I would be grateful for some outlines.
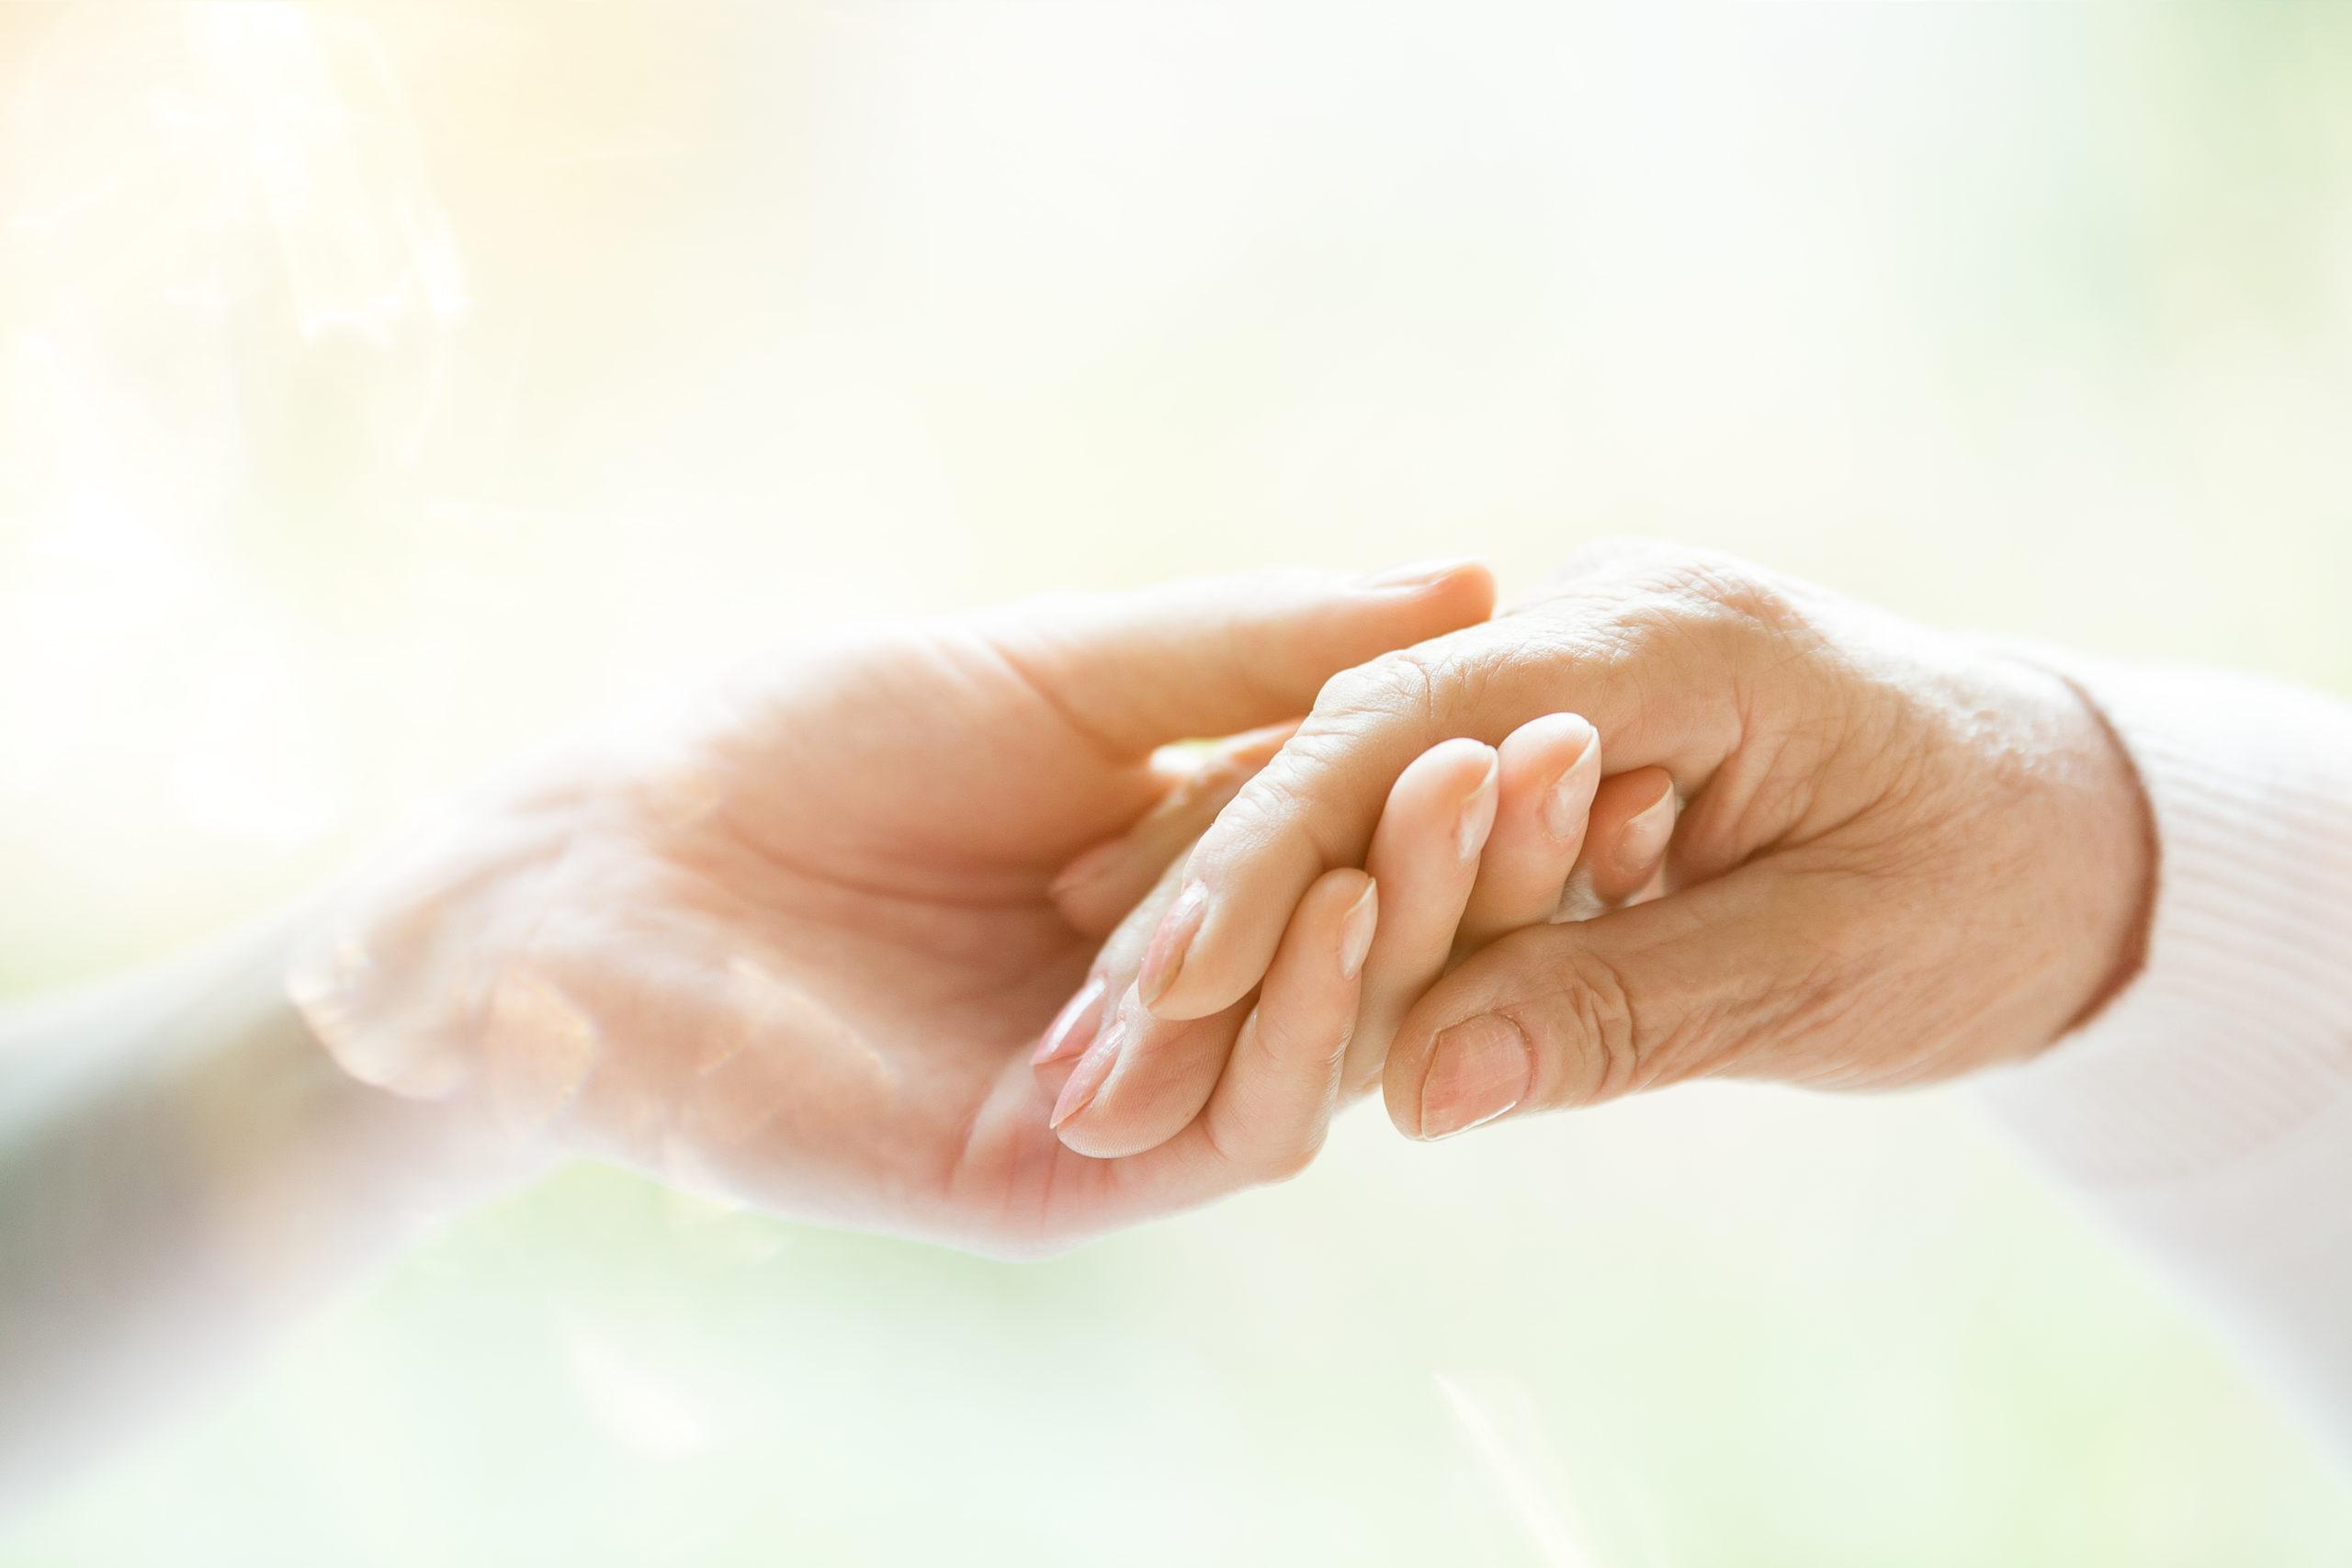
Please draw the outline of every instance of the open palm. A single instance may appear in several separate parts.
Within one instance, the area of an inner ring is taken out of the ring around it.
[[[1056,1078],[1032,1073],[1029,1048],[1094,954],[1102,932],[1073,927],[1048,892],[1054,874],[1079,849],[1125,830],[1167,787],[1149,757],[1164,743],[1295,717],[1335,671],[1486,615],[1491,588],[1472,568],[1357,585],[1290,575],[1197,584],[1128,597],[1049,600],[980,617],[888,627],[833,640],[747,671],[661,720],[564,756],[470,811],[439,843],[408,852],[353,903],[334,942],[298,976],[297,994],[338,1059],[369,1082],[476,1106],[503,1136],[616,1160],[797,1215],[1014,1252],[1049,1246],[1262,1179],[1207,1123],[1127,1159],[1096,1160],[1067,1150],[1046,1127]]]

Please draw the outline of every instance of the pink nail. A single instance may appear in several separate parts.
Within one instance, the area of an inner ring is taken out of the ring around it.
[[[1353,980],[1362,970],[1375,931],[1377,913],[1377,885],[1368,882],[1365,888],[1342,918],[1340,928],[1340,974],[1344,979]]]
[[[1091,977],[1083,987],[1070,998],[1050,1024],[1031,1061],[1033,1066],[1043,1066],[1078,1054],[1091,1044],[1100,1025],[1107,996],[1107,977],[1099,974]]]
[[[1585,829],[1597,783],[1597,767],[1588,767],[1598,756],[1598,735],[1589,735],[1578,755],[1559,773],[1542,803],[1542,815],[1544,830],[1556,841],[1579,837]]]
[[[1057,1100],[1049,1119],[1049,1129],[1057,1130],[1072,1118],[1083,1111],[1091,1103],[1114,1067],[1125,1036],[1125,1026],[1115,1022],[1080,1059]]]
[[[1629,819],[1620,840],[1619,858],[1621,868],[1629,875],[1645,873],[1664,854],[1674,825],[1674,792],[1670,787],[1651,806]]]
[[[1515,1022],[1498,1013],[1485,1013],[1444,1030],[1437,1036],[1421,1094],[1419,1136],[1426,1140],[1446,1137],[1492,1121],[1516,1108],[1531,1088],[1533,1070],[1532,1053],[1525,1034]]]
[[[1468,860],[1479,852],[1491,830],[1495,818],[1498,801],[1498,760],[1496,752],[1489,747],[1486,771],[1480,781],[1464,799],[1456,825],[1457,852],[1462,859]]]
[[[1174,983],[1206,913],[1207,893],[1202,882],[1188,882],[1157,929],[1148,946],[1137,983],[1138,996],[1147,1009],[1156,1004]]]

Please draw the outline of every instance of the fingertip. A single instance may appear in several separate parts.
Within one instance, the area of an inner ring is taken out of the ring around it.
[[[1351,983],[1359,979],[1376,932],[1378,918],[1378,887],[1374,878],[1358,870],[1332,874],[1340,881],[1340,891],[1333,897],[1349,898],[1340,918],[1339,964],[1341,980]]]
[[[1108,1001],[1107,977],[1098,972],[1068,1001],[1047,1028],[1031,1059],[1031,1066],[1040,1068],[1084,1052],[1096,1038]]]
[[[1461,861],[1476,857],[1493,829],[1499,795],[1500,761],[1497,749],[1469,738],[1453,738],[1433,745],[1408,762],[1391,784],[1374,836],[1374,861],[1380,859],[1384,844],[1417,848],[1425,843],[1446,842]]]
[[[1189,871],[1201,899],[1189,933],[1179,929],[1174,908],[1154,938],[1155,951],[1161,948],[1160,935],[1167,934],[1161,969],[1141,991],[1144,1007],[1153,1017],[1173,1022],[1197,1020],[1231,1007],[1261,981],[1303,898],[1323,871],[1319,856],[1309,847],[1286,841],[1263,856],[1220,867],[1213,857],[1195,854],[1196,870]]]
[[[1457,600],[1468,605],[1482,603],[1490,609],[1497,596],[1496,576],[1489,564],[1476,557],[1455,557],[1425,560],[1380,570],[1363,581],[1364,588],[1392,594]]]
[[[1455,943],[1457,951],[1476,950],[1507,931],[1554,919],[1585,838],[1590,807],[1600,777],[1601,748],[1596,728],[1579,715],[1559,711],[1528,721],[1508,735],[1498,748],[1499,795],[1496,818],[1480,852],[1476,882]]]
[[[1048,1128],[1071,1152],[1100,1159],[1122,1158],[1158,1146],[1189,1121],[1209,1090],[1200,1085],[1197,1099],[1188,1087],[1195,1076],[1189,1056],[1190,1032],[1159,1025],[1141,1008],[1132,988],[1111,1007],[1093,1043],[1072,1062],[1048,1117]]]
[[[1454,829],[1457,854],[1466,863],[1478,855],[1493,831],[1499,803],[1500,760],[1498,749],[1471,741],[1479,754],[1475,760],[1478,773],[1463,798]]]
[[[1602,780],[1590,810],[1591,826],[1579,864],[1589,871],[1591,888],[1604,905],[1615,905],[1634,896],[1657,875],[1664,863],[1679,818],[1679,800],[1671,773],[1653,765]]]
[[[1162,917],[1150,940],[1136,983],[1143,1006],[1152,1010],[1182,972],[1208,912],[1208,889],[1199,879],[1187,879],[1177,898]]]
[[[1594,726],[1578,713],[1563,711],[1546,714],[1521,724],[1507,737],[1500,747],[1506,756],[1542,757],[1574,761],[1599,740]]]
[[[1581,807],[1600,783],[1600,745],[1597,729],[1580,715],[1562,711],[1533,719],[1510,733],[1499,746],[1506,794],[1547,802],[1552,795],[1574,795],[1578,809],[1574,826],[1580,831],[1583,826]],[[1559,832],[1552,813],[1540,813],[1548,831]]]
[[[1351,984],[1358,979],[1376,932],[1378,919],[1378,889],[1374,876],[1360,868],[1347,867],[1324,873],[1301,898],[1269,972],[1268,983],[1272,984],[1272,970],[1306,961],[1320,964],[1335,964],[1340,981]]]
[[[1195,940],[1195,952],[1173,978],[1161,981],[1159,993],[1141,998],[1140,1007],[1153,1019],[1171,1024],[1196,1021],[1232,1007],[1261,983],[1272,961],[1272,953],[1259,961],[1243,954],[1212,951],[1206,940]]]
[[[1497,580],[1491,568],[1481,559],[1464,558],[1393,570],[1365,581],[1359,600],[1376,618],[1374,624],[1390,629],[1385,640],[1390,647],[1405,647],[1487,621],[1494,615],[1498,602]]]
[[[1482,559],[1472,558],[1457,564],[1435,592],[1444,604],[1458,609],[1465,624],[1490,619],[1498,598],[1498,580],[1492,568]]]
[[[1597,730],[1578,715],[1564,714],[1535,722],[1544,728],[1532,745],[1539,755],[1531,766],[1534,815],[1542,832],[1556,845],[1568,847],[1569,854],[1580,846],[1588,829],[1591,806],[1600,781],[1601,748]]]
[[[1463,801],[1476,791],[1493,786],[1499,762],[1498,749],[1472,738],[1456,737],[1435,743],[1412,760],[1398,774],[1389,793],[1389,806],[1417,798],[1426,790],[1430,798]]]

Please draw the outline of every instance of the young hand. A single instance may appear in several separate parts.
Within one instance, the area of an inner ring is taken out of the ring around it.
[[[1440,742],[1395,778],[1364,867],[1378,882],[1382,916],[1363,972],[1361,1008],[1352,1019],[1317,1021],[1324,1035],[1336,1027],[1349,1042],[1341,1100],[1351,1100],[1378,1081],[1387,1041],[1408,1005],[1462,955],[1512,930],[1618,906],[1655,888],[1676,813],[1670,780],[1656,768],[1604,778],[1592,727],[1572,714],[1532,720],[1494,749],[1468,740]],[[1287,731],[1262,735],[1205,759],[1163,807],[1125,837],[1089,851],[1056,885],[1075,922],[1103,923],[1106,911],[1133,905],[1040,1048],[1037,1061],[1061,1082],[1053,1121],[1069,1146],[1098,1155],[1133,1154],[1189,1124],[1257,1032],[1280,1025],[1264,998],[1249,998],[1216,1016],[1172,1023],[1151,1016],[1138,988],[1151,971],[1153,935],[1184,891],[1183,852],[1287,737]]]
[[[1070,1151],[1046,1126],[1053,1097],[1028,1065],[1037,1036],[1083,971],[1096,938],[1065,919],[1048,884],[1077,849],[1129,829],[1168,788],[1148,760],[1166,742],[1299,719],[1333,671],[1487,615],[1492,580],[1468,565],[1359,583],[1292,574],[1182,585],[1136,595],[1049,601],[966,619],[856,633],[756,669],[650,726],[601,738],[470,802],[438,836],[401,847],[354,892],[295,974],[293,989],[317,1035],[358,1079],[470,1116],[500,1147],[601,1156],[792,1214],[1011,1252],[1039,1250],[1281,1174],[1317,1138],[1338,1047],[1315,1032],[1353,1014],[1353,986],[1339,956],[1375,916],[1361,870],[1306,878],[1272,928],[1266,1000],[1307,1021],[1281,1042],[1299,1054],[1254,1051],[1187,1134],[1135,1160],[1093,1161]]]

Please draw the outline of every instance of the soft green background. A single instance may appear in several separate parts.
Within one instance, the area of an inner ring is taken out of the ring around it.
[[[2352,690],[2352,12],[2338,8],[1022,6],[6,8],[0,38],[0,993],[22,996],[139,961],[300,894],[411,807],[539,735],[817,623],[1276,560],[1360,565],[1477,550],[1523,585],[1583,537],[1624,531],[1724,546],[1928,619],[2130,654],[2222,660]],[[1960,1091],[1860,1101],[1709,1088],[1423,1150],[1360,1115],[1305,1179],[1038,1266],[1012,1267],[716,1210],[609,1172],[575,1172],[481,1215],[322,1317],[230,1393],[0,1530],[9,1564],[775,1562],[2320,1564],[2352,1561],[2352,1494],[2198,1322],[2001,1145]]]

